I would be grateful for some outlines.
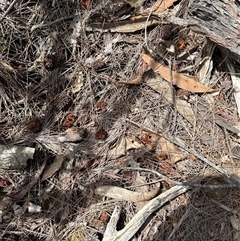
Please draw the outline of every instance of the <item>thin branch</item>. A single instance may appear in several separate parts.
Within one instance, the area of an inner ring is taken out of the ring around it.
[[[124,119],[127,121],[146,131],[154,134],[164,138],[169,141],[181,148],[189,153],[193,154],[196,157],[210,166],[226,177],[229,182],[235,186],[240,187],[240,181],[235,178],[225,170],[222,168],[216,165],[195,151],[195,150],[187,148],[187,147],[179,142],[176,138],[158,133],[148,128],[144,127],[137,123],[128,119]]]
[[[14,0],[9,6],[2,16],[1,15],[0,22],[0,24],[3,20],[11,10],[13,7],[19,0]]]
[[[50,26],[58,23],[62,21],[73,19],[75,15],[70,15],[72,16],[68,16],[57,19],[51,22],[45,23],[45,24],[43,23],[35,25],[34,24],[31,28],[31,31],[33,31],[39,28],[42,28]]]
[[[107,226],[103,239],[103,241],[127,241],[131,239],[134,235],[147,220],[152,213],[161,207],[166,203],[180,195],[188,191],[191,188],[188,186],[174,186],[168,190],[163,193],[162,193],[147,203],[130,221],[122,230],[118,231],[117,232],[116,225],[119,218],[121,209],[117,206],[114,211],[110,220]]]

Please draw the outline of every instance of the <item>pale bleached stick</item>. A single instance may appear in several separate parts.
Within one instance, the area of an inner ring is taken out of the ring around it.
[[[147,203],[132,219],[122,230],[118,231],[116,230],[116,226],[120,215],[121,209],[119,206],[116,206],[113,212],[110,220],[108,224],[102,241],[127,241],[131,239],[134,235],[146,221],[152,213],[161,207],[169,201],[180,195],[184,193],[190,189],[190,186],[175,186],[161,194],[156,197]]]

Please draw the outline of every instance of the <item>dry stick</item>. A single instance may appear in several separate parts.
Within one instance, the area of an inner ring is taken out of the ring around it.
[[[233,160],[232,155],[233,157],[232,152],[230,146],[229,136],[227,131],[226,128],[222,127],[223,130],[226,143],[226,146],[228,151],[230,155],[229,156],[231,162],[233,163]]]
[[[74,15],[70,15],[72,16],[68,16],[60,18],[48,23],[43,24],[45,23],[43,23],[35,25],[32,26],[31,31],[34,31],[35,29],[47,27],[55,24],[65,20],[69,20],[74,18],[76,16]]]
[[[41,167],[40,168],[36,173],[34,177],[32,179],[28,185],[25,189],[19,191],[19,192],[12,194],[11,194],[8,196],[14,200],[19,200],[23,198],[32,188],[37,182],[39,180],[42,173],[46,165],[47,159],[48,158],[44,158],[44,160]]]
[[[135,167],[121,167],[107,166],[109,167],[99,168],[95,169],[95,171],[104,171],[112,169],[116,170],[131,171],[150,172],[156,175],[162,179],[159,182],[162,180],[173,184],[179,186],[188,186],[200,188],[220,189],[225,188],[231,188],[237,186],[232,184],[213,185],[206,185],[198,184],[194,183],[199,179],[199,177],[196,177],[196,181],[195,179],[193,184],[192,182],[181,182],[175,181],[160,173],[154,170],[149,169],[145,168]],[[152,183],[145,183],[147,184],[142,184],[145,185],[149,185]],[[155,181],[154,183],[155,183],[159,181]]]
[[[230,174],[225,170],[218,166],[217,166],[213,163],[207,159],[196,152],[195,150],[187,148],[187,147],[179,142],[173,137],[169,136],[165,136],[162,134],[160,134],[148,128],[144,127],[137,123],[128,119],[124,119],[127,121],[135,125],[143,130],[147,131],[154,134],[164,138],[169,141],[178,146],[189,153],[193,154],[196,157],[210,166],[226,177],[229,182],[235,186],[240,187],[240,181],[236,179]]]
[[[172,91],[171,90],[172,96],[173,105],[174,117],[172,131],[172,135],[174,132],[174,130],[176,126],[177,116],[176,100],[175,94],[175,90],[173,85],[172,70],[172,60],[170,57],[169,63],[170,79]],[[175,55],[175,51],[174,49],[174,53]]]
[[[19,0],[14,0],[10,5],[8,8],[1,17],[0,20],[1,23],[2,21],[7,15],[11,10],[13,7]]]
[[[172,231],[167,240],[168,241],[171,239],[174,234],[175,232],[176,234],[177,229],[180,227],[184,220],[188,217],[190,212],[190,208],[187,209],[187,210],[180,219],[179,221]]]
[[[211,201],[218,205],[223,209],[234,214],[237,214],[238,216],[239,212],[237,209],[235,209],[229,208],[229,207],[213,199],[211,199]]]
[[[191,188],[188,186],[174,186],[168,190],[153,199],[146,204],[132,219],[122,230],[118,231],[116,229],[117,223],[120,216],[121,209],[119,206],[115,207],[110,220],[108,224],[102,241],[127,241],[131,239],[134,235],[146,221],[152,213],[161,207],[166,203],[173,199],[189,190]]]

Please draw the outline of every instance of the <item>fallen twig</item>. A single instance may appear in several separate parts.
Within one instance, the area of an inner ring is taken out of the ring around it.
[[[11,10],[13,7],[19,0],[14,0],[9,6],[7,9],[3,14],[0,19],[0,24],[2,21],[7,15]]]
[[[225,184],[217,185],[203,184],[199,184],[195,182],[198,180],[202,180],[201,177],[195,177],[194,179],[194,183],[189,180],[186,182],[181,182],[173,180],[170,178],[160,173],[155,170],[145,169],[147,168],[128,167],[121,167],[107,166],[109,167],[99,168],[95,169],[95,171],[105,171],[111,169],[127,171],[133,171],[146,172],[150,172],[156,175],[161,179],[160,181],[164,180],[165,181],[174,185],[181,186],[189,186],[197,188],[206,188],[215,189],[232,188],[237,186],[234,184]],[[148,185],[151,183],[147,183]]]
[[[9,195],[9,197],[15,200],[19,200],[23,198],[32,188],[39,180],[42,173],[46,165],[47,159],[48,158],[44,158],[44,160],[41,167],[40,168],[36,173],[34,177],[33,177],[31,181],[26,188],[23,189],[16,193],[12,194]]]
[[[39,28],[42,28],[50,26],[58,23],[62,21],[73,19],[75,15],[70,15],[72,16],[68,16],[57,19],[51,22],[45,23],[45,24],[43,23],[34,25],[31,27],[31,31],[33,31]]]
[[[217,171],[225,176],[229,182],[235,186],[240,187],[240,181],[235,178],[225,170],[222,168],[216,165],[195,151],[195,150],[187,148],[186,146],[182,144],[173,137],[161,134],[149,129],[149,128],[144,127],[137,123],[128,119],[124,119],[127,121],[137,126],[143,130],[144,130],[157,135],[166,139],[174,144],[178,146],[189,153],[193,154],[196,157],[207,164],[213,168]]]

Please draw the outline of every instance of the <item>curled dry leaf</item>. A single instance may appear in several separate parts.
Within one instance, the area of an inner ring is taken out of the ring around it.
[[[216,90],[204,85],[192,78],[186,76],[182,74],[175,71],[171,71],[173,72],[171,74],[169,68],[164,66],[159,63],[154,61],[152,57],[148,56],[149,55],[143,53],[142,58],[154,71],[162,76],[162,78],[176,86],[182,89],[187,90],[194,93],[199,93],[212,92]]]

